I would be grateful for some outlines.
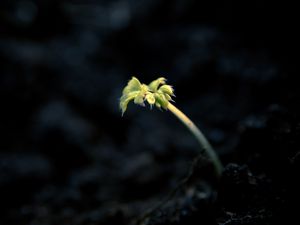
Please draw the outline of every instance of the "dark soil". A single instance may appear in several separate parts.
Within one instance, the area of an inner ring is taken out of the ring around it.
[[[246,225],[299,224],[299,184],[300,142],[299,85],[297,77],[299,73],[296,46],[299,41],[296,35],[298,27],[296,7],[283,2],[263,1],[231,1],[221,4],[217,1],[111,0],[68,1],[64,0],[0,0],[0,131],[0,225],[58,225],[130,224],[161,225]],[[118,107],[118,101],[123,87],[133,74],[146,84],[159,76],[165,76],[176,91],[176,105],[186,113],[202,130],[215,148],[225,167],[220,180],[215,176],[211,162],[200,153],[196,142],[186,129],[169,113],[139,107],[131,104],[123,118]],[[171,192],[172,197],[165,201]]]

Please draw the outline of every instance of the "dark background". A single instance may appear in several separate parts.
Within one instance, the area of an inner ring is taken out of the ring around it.
[[[98,0],[81,1],[51,0],[0,0],[0,224],[61,224],[81,225],[86,224],[128,224],[167,195],[188,172],[192,161],[199,153],[197,143],[184,127],[170,113],[138,107],[132,104],[122,118],[117,104],[122,90],[132,75],[138,77],[142,82],[147,83],[163,75],[175,89],[177,106],[185,112],[201,128],[217,151],[225,167],[223,176],[217,182],[207,162],[200,163],[189,183],[180,188],[177,195],[166,205],[155,211],[145,223],[150,224],[255,224],[297,224],[295,211],[291,204],[298,203],[298,194],[300,130],[299,103],[297,32],[298,27],[296,7],[286,2],[256,1],[138,0]]]

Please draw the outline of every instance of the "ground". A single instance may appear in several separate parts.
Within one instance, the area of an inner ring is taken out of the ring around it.
[[[3,0],[0,4],[0,74],[1,106],[0,125],[1,129],[0,150],[0,223],[7,225],[13,224],[76,225],[109,224],[181,225],[204,224],[225,225],[298,224],[297,210],[299,183],[300,137],[299,90],[297,80],[298,72],[295,47],[297,43],[295,15],[292,6],[266,1],[256,1],[241,3],[234,1],[224,4],[218,2],[145,0],[141,1],[122,0],[118,1],[71,1]],[[224,166],[222,177],[216,177],[211,163],[199,149],[197,143],[188,131],[170,112],[130,105],[123,118],[117,103],[123,88],[132,76],[136,76],[145,84],[160,76],[166,77],[175,90],[175,105],[187,114],[200,128],[214,147]]]

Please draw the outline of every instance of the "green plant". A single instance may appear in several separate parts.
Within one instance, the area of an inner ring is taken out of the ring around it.
[[[181,111],[171,103],[172,99],[174,96],[174,90],[172,86],[166,84],[166,78],[161,77],[153,81],[148,85],[140,83],[140,82],[136,77],[132,77],[132,79],[128,82],[127,86],[123,90],[122,95],[120,99],[120,108],[122,111],[122,116],[123,116],[127,108],[128,103],[133,100],[135,104],[145,106],[145,101],[149,104],[151,108],[155,105],[158,108],[162,108],[171,112],[188,128],[195,137],[199,143],[201,147],[206,153],[212,161],[214,165],[217,175],[221,175],[223,168],[221,163],[217,155],[208,141],[196,125]]]

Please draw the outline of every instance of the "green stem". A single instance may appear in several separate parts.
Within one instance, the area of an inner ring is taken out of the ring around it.
[[[219,177],[222,173],[223,167],[217,155],[208,141],[203,134],[199,129],[185,114],[172,104],[169,101],[168,106],[168,108],[193,134],[199,143],[201,147],[211,159],[215,167],[216,172]]]

